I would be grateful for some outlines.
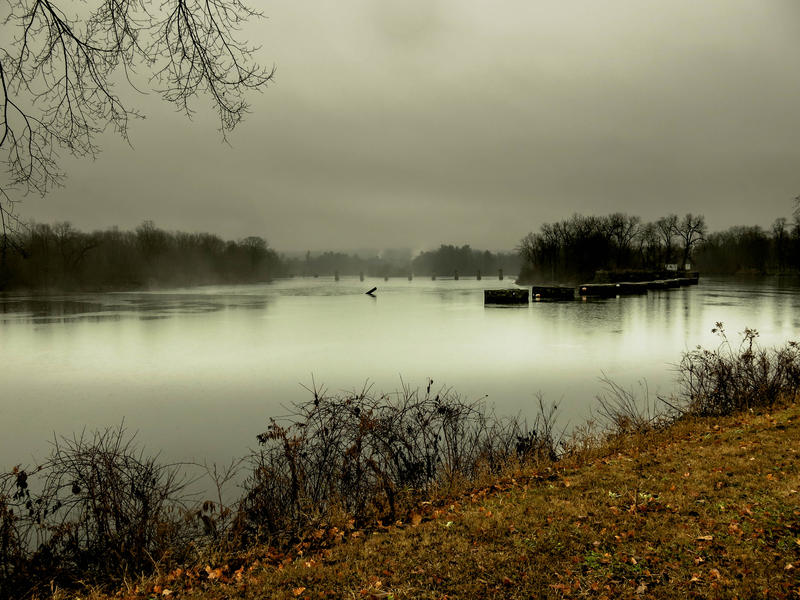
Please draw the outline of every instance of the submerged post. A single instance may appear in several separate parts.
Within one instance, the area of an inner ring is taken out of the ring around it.
[[[481,272],[482,271],[478,270],[476,276],[476,278],[479,282],[482,279]]]
[[[339,281],[339,272],[340,271],[336,270],[334,276],[335,281]]]
[[[459,280],[459,275],[458,270],[455,270],[454,273],[454,278],[455,280]]]
[[[413,275],[414,274],[410,273],[408,275],[408,281],[412,281]]]
[[[501,267],[499,270],[498,268],[498,278],[499,280],[503,280],[504,279],[503,270]]]
[[[360,281],[364,282],[364,274],[362,270],[360,273]]]

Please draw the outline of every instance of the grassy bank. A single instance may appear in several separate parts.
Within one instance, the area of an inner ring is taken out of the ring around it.
[[[800,447],[800,406],[795,404],[764,414],[747,413],[723,418],[685,419],[661,431],[617,437],[587,456],[568,458],[545,470],[525,469],[504,475],[455,497],[418,505],[395,523],[375,523],[367,529],[322,529],[286,554],[261,546],[240,555],[216,556],[208,563],[129,583],[119,594],[127,598],[177,597],[186,598],[468,598],[595,597],[622,598],[747,597],[796,598],[800,593],[800,474],[797,452]],[[91,594],[93,598],[119,597]]]
[[[0,547],[6,559],[0,567],[13,594],[40,597],[320,598],[621,597],[797,597],[800,593],[800,485],[798,469],[800,350],[794,343],[772,351],[757,347],[755,331],[746,330],[741,344],[731,346],[718,323],[721,346],[687,352],[679,365],[680,395],[649,405],[610,382],[599,404],[598,421],[562,437],[554,427],[553,413],[543,404],[534,424],[495,417],[484,404],[465,402],[449,391],[411,390],[389,397],[368,392],[332,397],[318,391],[287,420],[272,423],[258,438],[261,448],[248,460],[249,473],[241,499],[227,507],[221,499],[192,506],[180,503],[178,472],[142,455],[117,431],[66,444],[39,471],[9,473],[0,513]],[[45,491],[31,492],[27,481],[38,475]]]

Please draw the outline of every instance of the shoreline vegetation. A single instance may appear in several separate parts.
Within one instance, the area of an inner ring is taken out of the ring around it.
[[[85,233],[64,222],[52,224],[34,223],[0,231],[0,291],[123,291],[200,285],[257,283],[288,276],[446,277],[494,277],[501,271],[508,275],[517,274],[521,285],[602,283],[622,280],[663,279],[675,271],[664,270],[667,263],[679,271],[694,271],[716,275],[800,274],[800,203],[791,220],[780,216],[767,231],[758,226],[735,226],[723,231],[709,233],[703,215],[669,215],[648,223],[637,216],[620,213],[599,216],[574,215],[566,220],[542,225],[539,232],[525,235],[513,251],[496,252],[446,244],[414,254],[410,249],[363,250],[353,254],[327,251],[291,255],[279,254],[259,235],[226,241],[214,234],[167,231],[146,220],[132,232],[114,228]]]
[[[415,257],[409,249],[366,250],[356,254],[325,251],[289,256],[275,252],[263,237],[251,236],[238,240],[225,240],[212,233],[191,233],[161,230],[151,221],[146,221],[131,232],[114,228],[87,233],[77,230],[69,223],[31,224],[12,234],[0,230],[0,291],[41,292],[131,291],[173,287],[267,282],[279,277],[356,276],[378,277],[437,276],[447,277],[459,272],[463,277],[489,276],[502,270],[510,274],[519,272],[520,258],[516,252],[494,252],[444,244],[435,250],[419,252]]]
[[[55,441],[50,457],[42,465],[20,465],[0,474],[0,597],[250,598],[575,597],[797,597],[800,562],[800,477],[796,453],[800,436],[800,347],[794,342],[768,350],[757,345],[758,331],[745,329],[740,342],[730,341],[718,322],[719,346],[686,352],[678,365],[679,392],[673,398],[643,398],[607,380],[593,419],[569,432],[557,427],[556,408],[540,399],[534,422],[497,416],[485,402],[464,400],[453,391],[433,386],[381,395],[368,388],[345,395],[331,395],[319,387],[287,417],[269,422],[251,455],[225,469],[208,468],[215,497],[200,502],[187,496],[186,470],[144,453],[122,427]],[[228,488],[243,475],[240,497],[230,500]]]
[[[759,274],[797,274],[800,270],[800,209],[795,211],[793,224],[782,217],[775,220],[768,232],[758,226],[736,226],[720,232],[709,232],[703,216],[689,213],[682,217],[672,214],[647,223],[638,216],[618,213],[602,216],[576,214],[559,222],[543,224],[538,232],[526,234],[517,247],[524,263],[518,281],[528,284],[567,283],[576,284],[620,280],[633,281],[645,277],[644,273],[655,274],[649,279],[664,279],[666,264],[678,271],[698,271],[706,275]]]

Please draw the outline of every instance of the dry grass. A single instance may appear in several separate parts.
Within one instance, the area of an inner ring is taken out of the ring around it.
[[[164,597],[203,600],[227,598],[580,598],[795,598],[800,597],[800,480],[797,451],[800,447],[800,407],[797,403],[763,414],[748,413],[716,419],[682,418],[666,429],[616,437],[603,447],[565,459],[539,472],[531,469],[508,473],[458,496],[422,504],[391,525],[378,523],[366,529],[322,528],[285,555],[262,546],[237,556],[209,556],[206,563],[129,584],[115,596],[134,599]],[[81,592],[81,598],[106,599],[100,592]]]

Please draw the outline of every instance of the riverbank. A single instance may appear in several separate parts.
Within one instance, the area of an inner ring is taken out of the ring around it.
[[[750,597],[767,587],[769,597],[791,597],[800,551],[797,463],[800,373],[800,346],[793,342],[771,350],[758,347],[756,330],[746,329],[740,344],[730,344],[720,322],[713,330],[722,341],[715,349],[686,352],[678,366],[680,393],[654,403],[607,380],[605,393],[598,397],[597,418],[565,435],[556,428],[555,409],[541,400],[535,423],[499,417],[482,401],[466,401],[450,390],[409,389],[390,396],[363,391],[331,396],[320,390],[258,436],[259,449],[247,458],[243,495],[232,504],[220,498],[192,504],[183,496],[182,469],[143,455],[122,428],[57,441],[48,460],[33,469],[18,467],[0,477],[0,588],[15,597],[104,597],[99,590],[131,598],[171,596],[191,598],[304,596],[339,597],[358,594],[375,597],[528,597],[545,593],[560,597],[590,593],[612,597],[685,597],[691,593]],[[232,475],[214,470],[214,480],[221,487]]]
[[[177,569],[146,579],[130,581],[118,594],[82,593],[92,599],[173,597],[202,600],[221,598],[516,598],[549,597],[665,598],[750,597],[796,598],[800,591],[800,472],[797,451],[800,446],[800,406],[796,402],[777,410],[718,418],[683,419],[663,430],[615,437],[588,455],[571,457],[542,470],[524,469],[498,477],[457,496],[418,505],[400,520],[359,530],[323,529],[285,555],[261,546],[242,554],[209,556],[209,562]]]

